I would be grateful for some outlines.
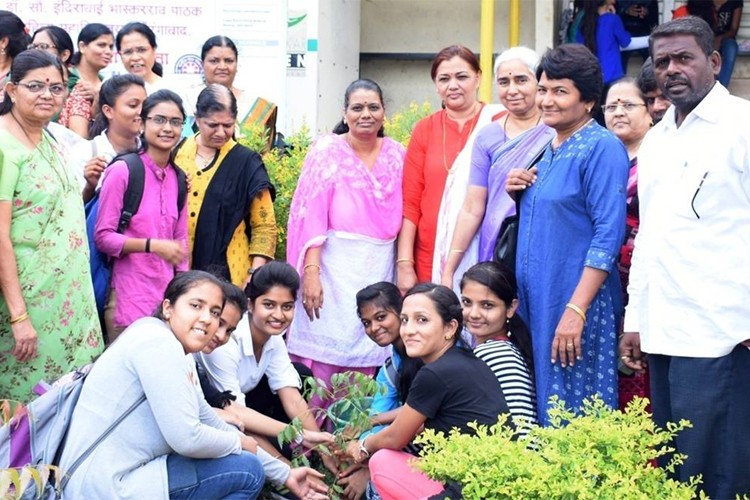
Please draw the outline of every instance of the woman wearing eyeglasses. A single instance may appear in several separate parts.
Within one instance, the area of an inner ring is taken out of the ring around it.
[[[151,94],[160,89],[166,88],[163,79],[163,67],[156,59],[156,35],[148,25],[140,22],[131,22],[122,27],[117,33],[116,42],[116,47],[122,61],[124,68],[128,73],[141,77],[145,82],[147,94]]]
[[[61,63],[44,51],[24,51],[14,58],[10,81],[4,85],[5,95],[0,110],[0,256],[0,397],[26,402],[32,398],[32,388],[42,379],[51,381],[79,366],[89,362],[102,351],[101,334],[95,306],[86,247],[85,221],[78,183],[57,143],[45,129],[46,124],[60,109],[66,91]]]
[[[100,195],[100,207],[95,227],[94,240],[98,249],[113,258],[109,297],[105,312],[105,322],[109,341],[113,342],[118,335],[135,320],[151,314],[160,302],[167,285],[177,272],[187,271],[188,267],[187,240],[187,213],[185,205],[178,207],[179,179],[178,170],[172,161],[171,152],[179,140],[185,117],[181,98],[172,91],[162,89],[149,96],[143,104],[141,115],[144,130],[139,155],[145,170],[143,195],[138,209],[123,232],[117,232],[123,205],[123,196],[128,184],[128,167],[125,161],[116,161],[106,169]]]
[[[97,23],[92,23],[85,26],[81,31],[78,37],[78,50],[70,59],[68,83],[70,94],[65,101],[58,120],[61,125],[65,126],[85,139],[89,139],[89,128],[94,115],[95,106],[102,78],[98,73],[109,65],[113,56],[114,37],[111,31],[107,26]]]

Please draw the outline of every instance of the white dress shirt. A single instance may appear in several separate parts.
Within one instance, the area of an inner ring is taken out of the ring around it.
[[[640,221],[630,273],[629,304],[626,310],[624,330],[640,332],[642,349],[647,353],[689,357],[713,358],[727,355],[739,343],[750,338],[750,102],[731,95],[717,82],[712,90],[686,118],[678,129],[675,123],[675,107],[670,107],[662,121],[646,135],[638,154],[638,186]]]
[[[262,349],[259,362],[255,357],[249,321],[249,312],[243,317],[227,344],[216,349],[210,354],[197,353],[196,358],[204,367],[212,384],[221,391],[230,390],[237,398],[236,403],[245,406],[244,394],[255,388],[264,374],[268,377],[269,385],[274,393],[285,387],[301,388],[300,378],[289,357],[284,340],[281,336],[271,336]]]

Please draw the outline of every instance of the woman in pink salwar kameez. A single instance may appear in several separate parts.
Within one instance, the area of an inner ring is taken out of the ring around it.
[[[333,133],[320,137],[308,152],[291,206],[288,228],[287,261],[298,270],[302,279],[302,293],[298,300],[293,323],[287,335],[288,350],[293,359],[310,367],[314,376],[328,383],[332,374],[349,370],[373,374],[389,355],[388,351],[369,340],[356,313],[355,295],[358,290],[378,281],[394,281],[395,241],[402,222],[402,172],[404,149],[399,143],[383,136],[384,107],[381,89],[371,80],[356,80],[346,89],[344,117]]]

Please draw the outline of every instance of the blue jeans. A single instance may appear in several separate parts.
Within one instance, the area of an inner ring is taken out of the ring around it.
[[[730,82],[738,51],[738,44],[736,39],[731,38],[722,40],[719,51],[721,56],[721,68],[718,77],[719,82],[724,86],[728,88]]]
[[[256,456],[243,450],[240,455],[231,455],[220,458],[210,459],[194,459],[175,454],[169,455],[167,459],[167,468],[169,495],[169,499],[202,499],[206,498],[217,499],[255,499],[259,494],[263,486],[265,478],[262,465]]]

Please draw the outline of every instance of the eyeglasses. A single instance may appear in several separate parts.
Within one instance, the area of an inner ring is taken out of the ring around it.
[[[134,54],[142,55],[148,52],[152,48],[148,47],[134,47],[136,48],[127,49],[120,52],[120,55],[125,57],[129,57],[133,55]]]
[[[43,94],[45,90],[49,89],[49,91],[52,95],[57,97],[61,96],[65,93],[67,89],[65,85],[61,83],[51,84],[48,85],[37,81],[33,81],[29,83],[17,82],[16,85],[21,86],[25,88],[33,94]]]
[[[168,123],[171,127],[175,128],[179,128],[183,127],[184,123],[184,119],[174,118],[168,118],[164,116],[160,115],[154,115],[145,119],[147,120],[151,120],[157,125],[162,126]]]
[[[56,49],[58,47],[47,43],[32,43],[27,46],[27,50],[44,50],[44,51],[48,50],[52,48]]]
[[[624,111],[628,113],[632,112],[639,107],[647,105],[645,104],[625,102],[618,102],[613,104],[602,105],[601,107],[604,113],[614,113],[618,107],[622,107]]]

